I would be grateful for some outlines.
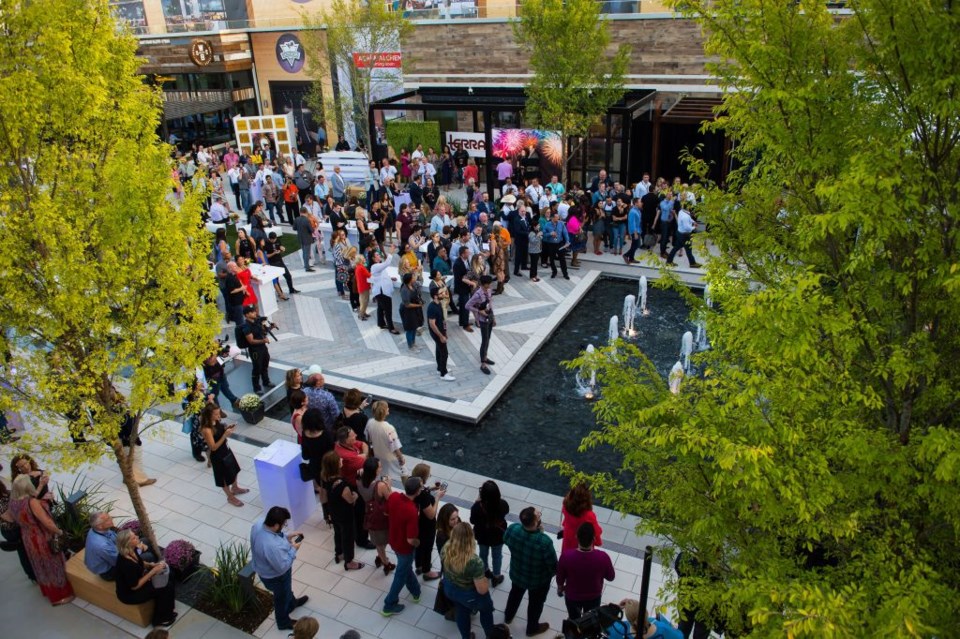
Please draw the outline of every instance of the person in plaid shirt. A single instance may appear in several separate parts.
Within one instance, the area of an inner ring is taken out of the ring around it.
[[[505,611],[505,621],[509,624],[517,613],[522,599],[526,591],[530,593],[527,611],[526,637],[531,637],[544,633],[549,629],[549,624],[545,622],[541,623],[540,618],[549,589],[557,568],[557,555],[552,539],[544,533],[540,512],[533,507],[527,507],[520,512],[520,523],[511,524],[504,535],[504,542],[511,551],[510,570],[510,578],[512,585],[508,598]]]

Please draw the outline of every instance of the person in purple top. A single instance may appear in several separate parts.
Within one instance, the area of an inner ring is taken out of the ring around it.
[[[497,174],[501,197],[505,195],[503,191],[506,179],[512,177],[513,171],[513,167],[509,161],[505,156],[497,166]]]
[[[611,559],[606,552],[593,548],[595,532],[592,522],[584,522],[577,530],[578,548],[565,550],[558,560],[556,578],[558,596],[564,597],[568,615],[571,620],[579,619],[587,612],[600,606],[604,580],[611,581],[615,578],[615,571]]]

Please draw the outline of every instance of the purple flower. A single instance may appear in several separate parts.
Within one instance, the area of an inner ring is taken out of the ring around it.
[[[167,564],[181,570],[192,564],[194,553],[196,549],[189,541],[177,539],[168,544],[164,550],[164,558]]]
[[[141,534],[141,528],[140,523],[138,519],[132,519],[125,522],[118,527],[118,531],[128,530],[132,531],[138,538]]]

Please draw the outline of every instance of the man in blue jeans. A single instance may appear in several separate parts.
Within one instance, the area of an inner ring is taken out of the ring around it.
[[[419,543],[418,509],[414,501],[422,489],[422,480],[418,477],[409,477],[404,484],[404,493],[392,492],[387,501],[387,509],[389,520],[388,540],[397,557],[397,564],[390,589],[384,601],[382,615],[388,617],[403,611],[405,606],[399,603],[399,595],[404,585],[409,590],[415,603],[420,602],[421,586],[413,570],[414,552]]]
[[[305,604],[308,600],[308,595],[296,598],[292,591],[292,563],[302,542],[302,534],[297,531],[284,536],[282,531],[291,516],[286,508],[275,506],[270,508],[262,521],[255,522],[251,530],[251,554],[254,570],[260,577],[261,581],[273,594],[274,601],[275,619],[279,630],[292,630],[296,620],[289,616],[293,610]]]

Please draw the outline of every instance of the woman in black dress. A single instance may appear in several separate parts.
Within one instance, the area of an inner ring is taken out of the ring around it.
[[[334,529],[335,563],[339,563],[343,558],[345,571],[364,568],[364,563],[354,561],[356,539],[354,505],[358,495],[341,476],[342,459],[334,450],[324,455],[322,462],[322,485],[326,497],[327,509],[332,519]]]
[[[213,470],[215,485],[223,490],[230,504],[239,507],[245,505],[235,496],[248,493],[249,489],[239,487],[237,478],[240,468],[234,455],[227,445],[227,440],[236,428],[236,424],[224,425],[222,412],[216,404],[207,404],[202,411],[200,417],[200,429],[210,454],[210,460]]]
[[[144,561],[137,553],[138,546],[143,551],[145,546],[141,547],[140,541],[129,529],[118,532],[116,543],[118,554],[116,569],[116,596],[121,603],[134,605],[153,600],[155,604],[152,621],[153,625],[165,627],[173,624],[177,616],[175,609],[175,594],[173,580],[169,580],[163,588],[155,588],[152,582],[153,577],[168,568],[165,562],[152,563]]]

